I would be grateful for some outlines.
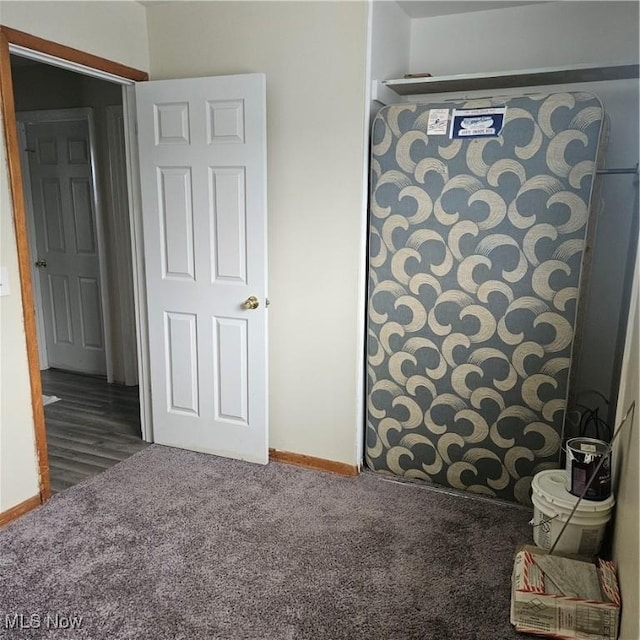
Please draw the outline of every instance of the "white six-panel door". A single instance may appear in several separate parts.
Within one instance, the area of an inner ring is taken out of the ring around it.
[[[261,74],[145,82],[136,86],[146,275],[154,442],[262,463],[268,462],[267,417],[266,129],[265,77]],[[256,309],[247,301],[253,296],[259,301]]]
[[[100,272],[100,265],[88,122],[85,116],[75,120],[26,123],[27,152],[36,245],[34,259],[38,274],[48,366],[87,373],[104,375],[106,371],[105,343]]]

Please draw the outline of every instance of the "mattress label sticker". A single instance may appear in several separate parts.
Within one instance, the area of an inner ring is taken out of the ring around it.
[[[502,131],[506,114],[507,107],[501,107],[499,108],[469,109],[454,109],[452,116],[449,137],[453,139],[462,138],[489,137],[494,137],[499,136]]]
[[[447,135],[449,116],[449,109],[431,109],[428,116],[427,131],[427,135]]]

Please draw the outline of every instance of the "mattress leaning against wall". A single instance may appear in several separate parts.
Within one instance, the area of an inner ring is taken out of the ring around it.
[[[540,470],[557,467],[570,381],[578,315],[584,288],[585,246],[590,233],[592,188],[603,134],[604,112],[599,99],[587,93],[561,93],[460,102],[391,105],[378,112],[372,127],[368,328],[368,391],[366,461],[372,470],[415,478],[528,504],[532,476]],[[449,129],[439,135],[426,135],[438,129],[434,110],[472,109],[505,106],[502,133],[487,137],[451,138]]]

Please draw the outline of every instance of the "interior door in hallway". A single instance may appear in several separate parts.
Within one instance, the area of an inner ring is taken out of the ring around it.
[[[147,296],[154,442],[261,463],[268,461],[267,426],[267,341],[266,136],[265,77],[261,74],[146,82],[136,85]]]
[[[91,374],[106,375],[105,344],[99,255],[89,129],[86,117],[70,121],[26,122],[25,126],[36,245],[34,259],[38,274],[41,296],[40,308],[44,327],[48,366]]]

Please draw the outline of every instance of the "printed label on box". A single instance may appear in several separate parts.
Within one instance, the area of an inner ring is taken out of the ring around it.
[[[506,111],[506,107],[499,108],[471,109],[454,109],[451,120],[450,134],[450,138],[496,137],[502,132]]]

